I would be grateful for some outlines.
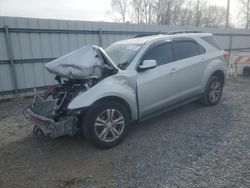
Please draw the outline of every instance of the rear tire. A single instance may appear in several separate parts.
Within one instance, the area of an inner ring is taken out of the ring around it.
[[[223,88],[223,82],[221,78],[217,76],[213,75],[214,76],[211,76],[207,83],[205,90],[205,91],[202,96],[200,100],[201,103],[206,106],[213,106],[218,104],[222,96]]]
[[[115,147],[124,140],[127,135],[129,131],[129,125],[130,119],[129,110],[122,104],[114,100],[109,100],[105,101],[98,102],[91,106],[86,113],[83,119],[82,128],[84,136],[96,147],[105,149]]]

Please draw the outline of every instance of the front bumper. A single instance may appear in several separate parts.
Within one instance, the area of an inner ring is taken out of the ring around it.
[[[52,119],[39,115],[33,111],[31,107],[29,106],[28,106],[23,109],[23,115],[33,124],[42,130],[43,134],[48,137],[53,138],[54,138],[66,135],[74,135],[77,130],[77,117],[72,115],[73,116],[68,116],[60,119],[60,120],[56,122]]]

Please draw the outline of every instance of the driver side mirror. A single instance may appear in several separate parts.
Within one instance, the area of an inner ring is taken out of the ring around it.
[[[140,72],[146,70],[155,68],[157,65],[157,64],[156,60],[145,60],[138,66],[137,70]]]

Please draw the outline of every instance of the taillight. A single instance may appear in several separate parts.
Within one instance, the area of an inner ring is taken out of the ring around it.
[[[229,56],[229,52],[225,51],[224,52],[224,56],[225,60],[228,60]]]

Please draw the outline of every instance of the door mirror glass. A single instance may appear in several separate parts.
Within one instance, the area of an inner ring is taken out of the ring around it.
[[[155,68],[157,66],[157,62],[154,60],[144,60],[138,67],[138,71],[142,71]]]

